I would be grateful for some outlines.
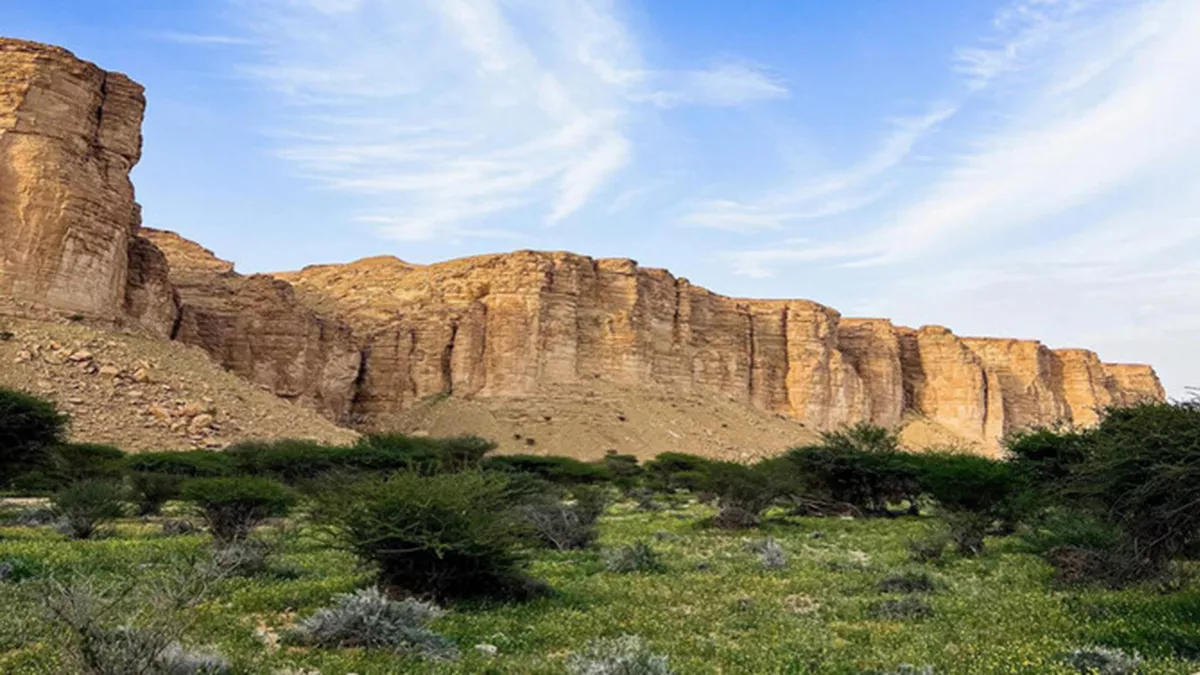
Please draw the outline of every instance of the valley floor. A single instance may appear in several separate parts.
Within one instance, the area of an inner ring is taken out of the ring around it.
[[[284,549],[265,574],[222,580],[209,599],[191,610],[196,621],[186,638],[189,644],[214,646],[242,672],[307,674],[460,673],[562,673],[568,656],[599,636],[640,635],[680,673],[892,673],[906,663],[941,674],[1072,673],[1059,656],[1078,646],[1103,644],[1141,653],[1146,675],[1200,671],[1200,661],[1186,661],[1175,654],[1200,658],[1200,592],[1194,588],[1166,595],[1146,588],[1119,591],[1055,589],[1049,566],[1022,550],[1016,538],[988,539],[988,552],[976,559],[949,556],[939,564],[918,565],[909,561],[907,543],[939,525],[935,518],[876,520],[776,518],[759,531],[728,533],[698,525],[711,511],[697,504],[647,513],[619,503],[605,516],[600,549],[645,539],[662,554],[666,572],[621,574],[606,571],[600,551],[538,552],[531,571],[559,591],[552,597],[521,605],[455,605],[434,626],[462,648],[459,661],[437,664],[383,652],[278,647],[274,637],[297,617],[311,614],[334,596],[368,584],[371,574],[305,531],[283,533]],[[47,527],[0,527],[0,560],[22,559],[34,569],[30,580],[0,585],[0,673],[56,673],[54,641],[61,637],[40,618],[35,591],[39,577],[86,578],[99,587],[147,576],[179,559],[207,555],[207,535],[164,536],[159,523],[125,520],[106,539],[71,543]],[[913,569],[929,572],[936,589],[920,595],[933,610],[930,616],[902,619],[873,619],[872,607],[903,595],[879,591],[877,584],[891,573]],[[766,569],[750,544],[766,535],[776,538],[788,555],[785,569]],[[494,645],[499,652],[491,657],[473,648],[478,644]]]

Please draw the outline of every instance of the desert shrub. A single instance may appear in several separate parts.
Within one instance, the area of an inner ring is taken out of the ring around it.
[[[213,548],[208,563],[208,573],[215,578],[238,577],[251,577],[263,574],[269,570],[269,556],[274,552],[269,543],[260,539],[246,538],[228,542]]]
[[[423,476],[403,471],[385,478],[375,477],[353,482],[343,481],[315,498],[312,517],[332,538],[334,544],[378,566],[380,581],[386,586],[442,598],[492,596],[520,598],[534,592],[524,574],[525,561],[520,551],[530,540],[528,526],[513,512],[505,476],[476,472]]]
[[[286,515],[297,500],[296,495],[288,488],[273,480],[255,477],[237,477],[233,478],[207,478],[187,480],[180,486],[180,497],[194,505],[206,523],[215,540],[223,543],[244,539],[256,526],[269,517]]]
[[[1016,491],[1015,479],[1010,464],[985,457],[957,452],[927,452],[904,455],[902,460],[912,468],[919,491],[932,498],[945,511],[979,513],[998,517],[1008,511],[1008,506]]]
[[[699,491],[711,460],[698,456],[674,452],[661,453],[644,465],[647,486],[655,490],[668,492],[678,490]]]
[[[1062,656],[1062,661],[1079,672],[1094,675],[1131,675],[1140,671],[1141,659],[1137,654],[1129,655],[1118,649],[1100,646],[1090,646],[1076,649]]]
[[[299,621],[293,630],[287,634],[287,640],[298,644],[330,648],[351,648],[386,649],[398,652],[418,654],[432,659],[447,660],[457,658],[458,650],[452,641],[430,628],[430,623],[444,614],[437,606],[410,598],[399,601],[391,600],[376,588],[369,588],[336,596],[332,606],[318,610],[315,614]]]
[[[791,450],[786,457],[796,475],[799,488],[809,504],[827,504],[833,511],[846,505],[865,515],[883,515],[888,513],[888,505],[906,500],[913,502],[920,491],[915,473],[899,453],[888,450],[866,451],[851,447],[818,445],[802,447]]]
[[[985,543],[985,537],[992,522],[992,518],[988,515],[970,511],[952,511],[945,514],[944,518],[948,527],[948,533],[958,553],[963,556],[971,557],[983,554]]]
[[[1086,432],[1070,428],[1059,428],[1043,427],[1019,431],[1006,437],[1004,441],[1004,447],[1009,457],[1009,463],[1015,475],[1024,481],[1027,486],[1038,493],[1042,501],[1058,493],[1075,468],[1090,456],[1090,443]]]
[[[908,555],[911,560],[922,563],[936,563],[941,561],[947,548],[953,542],[948,532],[938,531],[912,539],[907,542]]]
[[[118,448],[102,444],[68,443],[55,447],[52,454],[56,472],[68,482],[74,482],[91,479],[119,479],[122,474],[122,462],[127,455]]]
[[[927,601],[915,596],[906,596],[902,598],[884,600],[873,604],[870,608],[869,613],[872,618],[883,620],[897,620],[926,618],[933,615],[933,608]]]
[[[436,473],[459,472],[477,468],[485,455],[497,447],[494,442],[477,436],[462,436],[436,439],[411,437],[400,434],[373,434],[361,438],[354,447],[356,468],[373,471],[405,470],[427,475]]]
[[[348,449],[305,440],[284,439],[276,441],[251,441],[234,444],[225,449],[222,454],[229,461],[233,474],[272,478],[290,484],[315,478],[331,471],[344,468]]]
[[[757,526],[761,515],[780,495],[779,483],[772,472],[758,466],[749,466],[733,462],[712,461],[708,465],[701,483],[701,488],[717,496],[719,511],[712,524],[727,529],[737,529]]]
[[[178,497],[180,488],[185,479],[180,476],[163,473],[150,473],[136,472],[129,475],[130,495],[131,499],[136,505],[138,515],[145,516],[158,515],[167,502]]]
[[[668,658],[656,653],[638,636],[626,635],[621,637],[594,640],[582,651],[571,655],[567,661],[567,671],[573,675],[669,675],[673,672],[668,665]]]
[[[11,512],[4,513],[2,523],[25,527],[37,527],[47,525],[54,523],[57,518],[53,508],[37,507],[24,508]]]
[[[141,453],[127,456],[126,469],[133,473],[144,473],[166,475],[188,478],[211,478],[231,476],[236,471],[231,456],[224,453],[204,450]]]
[[[534,475],[549,482],[561,485],[594,484],[611,481],[612,476],[604,466],[584,462],[572,458],[559,456],[509,455],[489,458],[482,463],[485,470],[509,473],[525,473]]]
[[[1096,428],[1087,432],[1088,456],[1072,471],[1066,496],[1123,530],[1139,556],[1159,567],[1183,551],[1200,533],[1200,510],[1194,506],[1200,502],[1200,462],[1196,462],[1196,449],[1200,447],[1200,402],[1184,403],[1147,403],[1131,407],[1108,409]]]
[[[63,442],[68,423],[67,416],[59,412],[54,403],[25,393],[9,389],[0,388],[0,486],[6,485],[20,473],[35,469],[45,461],[52,448]]]
[[[588,548],[599,535],[598,520],[603,511],[603,505],[599,505],[587,500],[568,503],[554,496],[548,494],[519,506],[517,511],[521,518],[527,521],[533,529],[538,539],[549,546],[559,551]]]
[[[0,559],[0,583],[17,583],[33,577],[38,573],[38,565],[25,558],[19,557],[4,557]]]
[[[95,675],[222,675],[231,671],[230,663],[211,651],[194,652],[183,648],[180,641],[190,624],[183,610],[202,600],[210,587],[190,568],[181,568],[177,573],[139,583],[125,582],[109,587],[103,587],[88,579],[80,578],[66,584],[52,579],[47,581],[39,594],[44,612],[54,625],[62,629],[55,632],[55,640],[61,640],[58,652],[69,667],[66,672],[82,672]]]
[[[190,520],[176,519],[164,519],[161,524],[162,534],[169,537],[179,536],[183,536],[197,532],[198,528]]]
[[[639,540],[630,545],[623,546],[605,551],[604,556],[605,567],[609,572],[622,573],[644,572],[653,573],[663,572],[667,569],[658,552],[645,541]]]
[[[761,562],[764,568],[769,569],[781,569],[787,567],[788,560],[787,555],[783,548],[774,539],[768,538],[765,542],[760,552]]]
[[[76,483],[56,493],[52,500],[52,508],[58,520],[58,528],[73,539],[90,539],[101,526],[125,515],[125,491],[119,483],[99,480],[90,480]]]
[[[1068,585],[1091,584],[1119,587],[1163,572],[1163,568],[1139,555],[1135,545],[1119,527],[1097,516],[1077,510],[1053,509],[1021,530],[1021,539],[1031,552],[1039,554],[1054,568],[1056,581]]]
[[[876,590],[887,593],[930,593],[936,591],[936,583],[929,573],[919,570],[902,570],[890,573],[876,584]]]
[[[601,461],[602,465],[611,477],[614,485],[623,490],[628,490],[635,487],[644,473],[644,469],[639,464],[637,457],[633,455],[619,454],[613,450],[609,450]]]
[[[639,487],[629,490],[628,495],[635,503],[635,507],[640,511],[651,512],[663,510],[663,506],[655,498],[656,494],[652,489],[645,487]]]

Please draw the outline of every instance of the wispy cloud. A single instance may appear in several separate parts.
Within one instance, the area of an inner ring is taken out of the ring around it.
[[[240,36],[217,34],[203,34],[169,31],[160,31],[149,34],[151,38],[167,42],[179,44],[201,46],[243,46],[253,44],[252,40]]]
[[[784,85],[749,65],[724,64],[696,72],[665,73],[646,66],[633,36],[609,0],[418,0],[400,3],[383,0],[263,0],[248,6],[247,25],[263,46],[245,74],[263,82],[290,103],[282,124],[287,134],[278,154],[302,173],[332,189],[355,195],[361,202],[360,222],[370,223],[388,237],[416,240],[494,233],[494,226],[481,223],[517,211],[548,226],[568,220],[589,206],[614,177],[637,159],[631,129],[639,107],[685,105],[735,106],[787,95]]]

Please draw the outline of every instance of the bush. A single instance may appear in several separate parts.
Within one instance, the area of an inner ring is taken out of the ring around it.
[[[59,521],[58,525],[61,531],[74,539],[89,539],[96,533],[99,527],[124,515],[125,509],[123,488],[117,483],[106,481],[90,480],[74,484],[58,492],[52,499],[52,508]]]
[[[54,403],[15,390],[0,388],[0,486],[6,486],[19,473],[35,469],[47,460],[48,454],[52,448],[63,442],[68,422],[67,416],[59,412]]]
[[[211,533],[218,542],[227,543],[243,539],[266,518],[286,515],[297,500],[292,491],[277,482],[264,478],[240,477],[195,479],[184,482],[179,490],[181,498],[192,503],[196,507],[208,526]]]
[[[647,542],[639,540],[632,544],[605,551],[604,560],[606,569],[610,572],[623,573],[643,572],[654,573],[664,572],[666,568],[659,555]]]
[[[287,636],[290,641],[305,645],[329,648],[350,648],[387,649],[398,652],[419,654],[428,658],[447,660],[456,658],[459,652],[453,642],[430,628],[429,624],[444,614],[437,606],[412,599],[394,601],[388,598],[375,587],[335,597],[333,606],[319,610],[313,615],[298,622],[296,626]]]
[[[768,538],[762,547],[760,554],[763,567],[767,569],[781,569],[786,567],[788,562],[786,552],[774,539]]]
[[[203,450],[193,451],[140,453],[128,456],[126,460],[126,467],[130,472],[166,475],[188,478],[212,478],[229,476],[236,472],[231,456],[218,452]]]
[[[1052,428],[1045,427],[1016,432],[1003,440],[1013,472],[1044,501],[1057,495],[1076,467],[1083,463],[1090,455],[1089,439],[1086,432],[1069,428]]]
[[[489,458],[482,463],[485,470],[509,473],[522,473],[531,474],[549,482],[561,485],[593,484],[612,481],[612,476],[605,467],[580,461],[572,458],[559,456],[509,455]]]
[[[933,563],[940,562],[947,547],[951,544],[952,540],[949,534],[945,532],[935,532],[922,537],[915,538],[909,541],[907,546],[910,559],[916,562],[925,563]]]
[[[797,477],[800,490],[811,503],[826,504],[833,510],[849,507],[864,515],[887,515],[889,504],[904,501],[914,502],[920,490],[915,473],[897,451],[865,451],[850,447],[809,446],[793,449],[785,456]]]
[[[613,483],[622,490],[634,489],[645,470],[639,465],[637,457],[633,455],[622,455],[613,450],[609,450],[601,462],[603,466],[612,478]]]
[[[693,492],[699,490],[711,461],[705,458],[684,453],[668,452],[660,454],[645,464],[644,469],[648,487],[660,491],[688,490]]]
[[[761,515],[780,495],[779,481],[767,470],[760,466],[749,466],[732,462],[710,462],[701,481],[702,489],[717,495],[719,511],[713,521],[714,525],[727,529],[739,529],[757,526]]]
[[[919,597],[907,596],[903,598],[886,600],[873,604],[869,613],[872,618],[886,620],[897,620],[927,618],[933,615],[933,608],[929,603]]]
[[[355,448],[360,454],[360,468],[366,470],[407,470],[425,475],[465,471],[477,468],[485,455],[497,447],[494,442],[477,436],[462,436],[437,439],[411,437],[399,434],[373,434],[361,438]],[[371,457],[375,463],[368,462]]]
[[[212,649],[186,650],[177,642],[172,642],[159,655],[157,661],[163,675],[225,675],[232,672],[232,666],[228,660],[218,652]]]
[[[592,640],[584,651],[571,655],[567,661],[567,671],[573,675],[671,675],[667,657],[656,654],[637,636],[626,635],[615,638]]]
[[[492,596],[524,598],[534,592],[524,574],[524,560],[519,551],[530,541],[528,526],[512,511],[507,480],[500,475],[472,472],[426,476],[403,472],[388,477],[338,483],[316,497],[312,518],[332,536],[337,545],[378,566],[380,579],[384,586],[442,598]]]
[[[1088,455],[1071,474],[1067,496],[1123,530],[1137,552],[1155,567],[1162,568],[1169,559],[1182,553],[1200,534],[1200,510],[1194,506],[1200,502],[1200,462],[1195,461],[1200,444],[1200,402],[1185,403],[1148,403],[1126,408],[1108,409],[1097,427],[1087,433]]]
[[[5,557],[0,559],[0,583],[17,583],[33,577],[37,574],[37,565],[24,558],[14,557]]]
[[[136,505],[138,516],[151,516],[160,514],[163,506],[169,501],[178,497],[180,488],[185,479],[180,476],[162,473],[146,473],[136,472],[129,477],[129,482],[131,489],[131,498]]]
[[[55,447],[52,454],[56,471],[67,483],[93,479],[106,479],[115,480],[121,478],[123,471],[122,463],[127,454],[118,448],[102,444],[68,443]]]
[[[985,544],[985,537],[992,521],[989,516],[969,511],[948,512],[945,517],[948,526],[950,538],[959,554],[966,557],[974,557],[983,553]]]
[[[598,521],[607,506],[607,495],[601,490],[592,486],[583,486],[576,493],[574,503],[567,503],[549,494],[544,495],[518,507],[519,515],[530,524],[539,540],[559,551],[588,548],[599,536]]]
[[[920,492],[934,499],[945,511],[987,514],[996,517],[1008,512],[1010,504],[1016,493],[1016,482],[1011,468],[1007,463],[980,456],[954,452],[926,452],[928,453],[904,455],[904,460],[912,469]]]
[[[887,593],[930,593],[936,590],[936,584],[933,578],[926,572],[917,570],[906,570],[891,573],[876,584],[877,590]]]
[[[1131,675],[1140,671],[1141,661],[1140,657],[1135,654],[1131,656],[1118,649],[1099,646],[1090,646],[1076,649],[1063,656],[1063,661],[1069,666],[1081,673],[1096,675]]]

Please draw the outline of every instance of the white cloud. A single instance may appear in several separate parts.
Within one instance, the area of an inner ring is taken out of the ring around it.
[[[305,176],[362,201],[361,221],[373,224],[386,236],[414,240],[491,232],[479,223],[521,208],[550,225],[565,221],[588,207],[617,174],[631,165],[636,156],[631,130],[637,109],[644,104],[737,106],[787,95],[783,84],[750,65],[725,63],[708,70],[671,73],[646,68],[635,40],[609,0],[261,0],[239,3],[259,50],[244,72],[277,92],[290,105],[272,133],[282,143],[277,153]]]
[[[164,41],[179,44],[201,46],[241,46],[253,44],[252,40],[237,36],[216,34],[203,34],[169,31],[161,31],[150,34],[153,38]]]

